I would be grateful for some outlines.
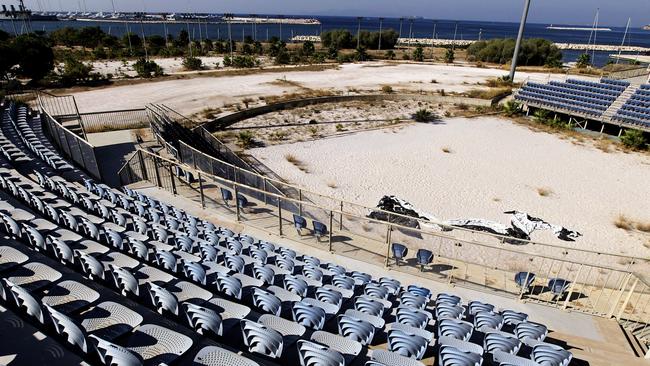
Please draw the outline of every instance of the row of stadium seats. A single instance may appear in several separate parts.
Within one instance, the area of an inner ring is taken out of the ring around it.
[[[617,112],[613,118],[613,120],[646,127],[650,127],[650,84],[643,84]]]
[[[515,98],[522,101],[576,113],[580,113],[597,118],[603,115],[603,114],[624,91],[629,83],[615,80],[603,79],[599,82],[595,82],[573,79],[569,79],[565,82],[551,81],[547,84],[528,82],[520,89]]]
[[[275,363],[310,365],[422,365],[418,360],[436,355],[439,365],[479,365],[483,362],[504,365],[569,365],[571,353],[545,340],[549,331],[544,325],[530,321],[528,315],[475,300],[464,303],[456,294],[436,294],[421,286],[405,285],[389,277],[377,278],[282,246],[220,227],[191,215],[181,209],[125,187],[123,193],[86,178],[82,184],[62,177],[55,166],[36,163],[45,159],[25,146],[25,142],[14,136],[8,139],[26,156],[21,162],[0,157],[0,213],[0,232],[17,245],[1,247],[0,261],[1,297],[3,302],[92,362],[109,365],[167,364],[192,360],[198,365],[249,365]],[[17,126],[3,118],[2,128]]]

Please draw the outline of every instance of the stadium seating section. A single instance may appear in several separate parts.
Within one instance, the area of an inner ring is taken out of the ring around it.
[[[531,82],[526,83],[517,93],[516,98],[521,101],[563,110],[570,112],[583,114],[590,117],[596,118],[601,116],[625,90],[629,86],[628,82],[616,80],[604,79],[598,82],[573,79],[569,79],[565,82],[551,81],[547,84]]]
[[[530,319],[528,315],[473,299],[465,299],[384,277],[380,278],[305,254],[300,254],[285,246],[238,233],[190,215],[183,210],[129,188],[118,190],[91,180],[61,157],[42,132],[39,118],[24,106],[2,105],[0,180],[0,303],[92,364],[119,365],[162,364],[233,365],[283,364],[288,365],[422,365],[420,360],[436,358],[439,365],[568,365],[573,354],[547,340],[548,328]],[[615,82],[593,83],[572,81],[545,86],[531,85],[526,91],[526,99],[556,95],[552,102],[600,114],[625,86]],[[529,286],[530,274],[520,281]]]

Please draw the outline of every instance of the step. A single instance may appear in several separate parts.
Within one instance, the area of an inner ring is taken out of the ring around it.
[[[644,357],[648,351],[648,347],[635,336],[633,332],[621,326],[621,328],[624,334],[635,354],[639,357]]]

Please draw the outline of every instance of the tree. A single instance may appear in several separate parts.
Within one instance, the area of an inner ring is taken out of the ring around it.
[[[562,53],[555,44],[548,40],[537,38],[527,39],[522,41],[521,47],[518,59],[518,64],[529,66],[561,66],[562,57]],[[467,52],[469,61],[478,61],[505,64],[511,62],[515,46],[515,39],[509,38],[507,39],[495,39],[476,42],[469,46]]]
[[[67,85],[72,85],[81,82],[89,81],[94,76],[92,73],[93,68],[91,65],[87,65],[73,57],[70,56],[65,59],[63,67],[59,68],[59,78],[62,84]]]
[[[269,50],[269,55],[272,57],[277,57],[278,54],[282,52],[287,52],[286,42],[280,40],[276,40],[278,41],[273,42],[270,47]]]
[[[588,53],[584,53],[580,55],[577,60],[576,65],[579,68],[585,68],[591,66],[591,57]]]
[[[74,46],[78,44],[78,39],[79,33],[77,29],[69,27],[64,27],[55,30],[50,33],[50,38],[55,44],[70,47]]]
[[[185,69],[190,70],[200,70],[203,68],[202,61],[200,58],[194,57],[186,57],[183,61],[183,65]]]
[[[17,56],[12,42],[2,41],[0,44],[0,78],[8,79],[11,68],[17,64]]]
[[[363,46],[361,46],[356,49],[354,57],[355,61],[365,61],[369,59],[369,55],[368,55],[365,47]]]
[[[188,46],[190,41],[189,38],[189,33],[184,29],[182,29],[179,34],[178,38],[176,41],[176,46],[180,48]]]
[[[52,50],[47,41],[42,37],[32,34],[23,34],[15,38],[13,48],[17,58],[16,60],[19,66],[19,73],[24,76],[28,77],[35,81],[41,80],[45,76],[54,69],[54,55]]]
[[[77,37],[78,41],[78,45],[82,46],[86,48],[94,48],[100,45],[105,34],[100,27],[84,27],[79,30]]]
[[[424,50],[422,46],[418,44],[416,48],[413,52],[413,57],[412,55],[413,60],[414,60],[418,62],[423,62],[424,60]]]
[[[636,130],[632,130],[628,129],[621,135],[620,139],[622,144],[626,147],[637,150],[642,150],[646,149],[646,145],[647,143],[642,131]]]
[[[315,48],[314,43],[308,40],[304,42],[302,46],[302,54],[307,57],[311,57],[315,52]]]
[[[323,32],[321,35],[321,41],[324,47],[328,48],[333,47],[338,50],[353,47],[353,39],[352,35],[349,30],[341,29]]]
[[[444,62],[447,63],[453,63],[455,59],[455,53],[453,49],[452,48],[448,48],[445,53],[444,58]]]
[[[122,38],[122,46],[126,48],[131,47],[135,49],[140,48],[142,45],[142,41],[140,37],[136,34],[131,32],[125,34]]]
[[[158,77],[163,75],[163,69],[156,62],[152,61],[148,61],[144,58],[140,58],[133,66],[134,70],[135,70],[139,77],[146,78]]]

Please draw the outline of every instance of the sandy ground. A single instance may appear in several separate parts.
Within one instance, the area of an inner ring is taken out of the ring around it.
[[[93,71],[104,75],[111,74],[116,78],[128,76],[129,77],[135,77],[137,75],[133,68],[134,60],[125,61],[115,60],[109,60],[107,61],[96,61],[92,63]],[[166,74],[174,74],[186,72],[182,64],[183,58],[180,57],[176,58],[151,58],[161,66]],[[223,67],[223,57],[198,57],[202,60],[204,68],[209,69],[214,69],[218,67]]]
[[[384,194],[394,194],[441,219],[470,218],[483,218],[508,224],[508,217],[503,211],[520,210],[584,234],[571,246],[631,255],[650,255],[649,235],[638,232],[631,233],[615,227],[613,222],[618,215],[623,214],[644,222],[650,222],[650,158],[646,155],[615,152],[606,153],[590,146],[580,146],[551,134],[532,131],[525,127],[498,118],[484,117],[475,119],[456,118],[446,119],[437,124],[415,124],[399,129],[387,129],[357,133],[341,137],[253,149],[249,152],[288,181],[337,198],[373,207]],[[534,232],[532,240],[561,244],[550,232]],[[303,163],[302,169],[287,161],[286,154],[290,154]],[[548,190],[548,196],[539,195],[539,188]]]
[[[446,92],[461,92],[480,87],[476,83],[482,83],[488,79],[502,76],[506,74],[505,70],[444,65],[366,63],[362,64],[345,64],[337,69],[322,71],[281,71],[239,76],[196,77],[191,79],[171,80],[105,88],[74,93],[81,112],[91,112],[142,107],[148,103],[163,103],[186,115],[191,115],[207,108],[221,108],[226,104],[237,103],[247,97],[258,101],[260,97],[271,96],[279,96],[285,93],[299,93],[311,90],[326,90],[342,92],[361,90],[369,90],[377,92],[385,85],[391,85],[395,90],[422,91],[434,92],[443,88]],[[527,79],[543,81],[565,77],[557,74],[527,73],[517,73],[516,81],[520,82]],[[278,80],[290,81],[279,84]]]
[[[395,128],[400,128],[406,123],[413,122],[413,115],[419,109],[427,109],[436,116],[443,117],[453,107],[436,103],[411,101],[394,101],[387,100],[373,102],[357,101],[322,104],[275,112],[251,118],[234,124],[225,131],[216,135],[224,142],[236,142],[237,133],[245,129],[253,133],[255,141],[267,145],[282,144],[351,133],[357,131],[388,127]]]

